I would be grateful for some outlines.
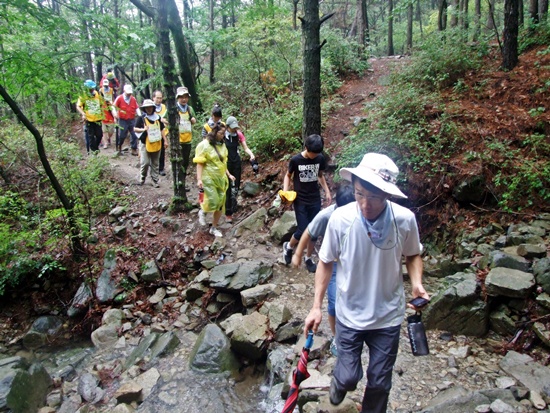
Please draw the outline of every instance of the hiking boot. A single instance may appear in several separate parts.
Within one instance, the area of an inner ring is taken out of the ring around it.
[[[305,259],[305,263],[307,270],[311,273],[315,273],[316,271],[317,266],[310,257],[309,259]]]
[[[152,186],[155,188],[159,188],[160,186],[158,182],[153,182]]]
[[[338,357],[337,346],[336,342],[334,337],[333,336],[330,346],[330,350],[331,354],[335,357]]]
[[[138,150],[134,148],[132,148],[131,151],[131,155],[136,156],[138,156]]]
[[[293,254],[293,249],[289,248],[288,249],[289,244],[288,242],[284,242],[283,245],[283,258],[286,265],[288,265],[291,263]]]
[[[341,404],[345,397],[347,392],[345,390],[341,390],[337,388],[336,379],[332,378],[329,391],[329,395],[330,403],[333,405],[337,405]]]
[[[166,172],[164,170],[160,170],[162,171],[159,171],[159,175],[162,176],[166,176]]]
[[[143,187],[145,180],[140,178],[138,181],[138,183],[141,187],[142,185]]]
[[[206,220],[204,212],[202,209],[200,209],[198,214],[199,220],[199,224],[202,226],[206,226]]]
[[[223,234],[215,227],[211,227],[209,231],[210,234],[215,236],[216,237],[223,237]]]
[[[225,222],[229,223],[233,223],[233,221],[232,216],[230,216],[226,215],[225,218]]]

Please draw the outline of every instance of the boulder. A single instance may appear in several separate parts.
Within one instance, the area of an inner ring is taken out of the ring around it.
[[[144,266],[144,268],[141,275],[142,280],[146,281],[147,282],[154,282],[160,279],[161,278],[161,274],[154,260],[149,260],[151,261],[146,262]]]
[[[254,306],[269,298],[273,298],[279,296],[281,293],[281,288],[274,284],[263,284],[244,290],[240,292],[243,305],[246,307]]]
[[[546,397],[550,397],[550,368],[542,365],[538,363],[528,355],[518,353],[514,351],[509,351],[504,358],[501,359],[499,363],[500,368],[513,377],[520,383],[532,391],[536,391]]]
[[[524,272],[529,270],[530,264],[526,259],[517,255],[509,254],[499,250],[491,252],[491,263],[490,267],[493,268],[501,267],[519,270]]]
[[[220,328],[214,324],[208,324],[202,331],[196,341],[190,356],[190,368],[196,371],[200,371],[206,373],[218,373],[227,371],[234,372],[239,368],[239,364],[231,350],[230,341]]]
[[[63,326],[63,321],[61,318],[54,316],[43,316],[36,319],[30,328],[22,339],[24,347],[28,349],[36,349],[45,345],[53,339],[61,330]]]
[[[255,211],[250,215],[236,225],[233,230],[232,235],[236,237],[240,237],[251,232],[252,234],[256,233],[264,227],[267,217],[267,210],[262,207]]]
[[[488,306],[479,296],[477,283],[475,274],[467,273],[459,273],[445,278],[443,289],[433,295],[429,306],[427,306],[423,313],[423,320],[424,324],[427,329],[439,329],[448,331],[455,334],[461,334],[477,336],[482,336],[487,332],[488,326]]]
[[[41,407],[45,405],[47,395],[52,384],[52,380],[50,376],[42,365],[38,363],[33,364],[29,367],[23,359],[19,357],[11,357],[0,362],[0,411],[4,411],[8,410],[14,413],[35,413]]]
[[[83,282],[80,286],[75,295],[67,312],[68,317],[75,317],[85,312],[86,312],[88,305],[92,298],[92,292],[90,288],[86,282]]]
[[[272,276],[273,272],[272,264],[266,264],[261,261],[238,261],[240,262],[220,265],[212,269],[209,281],[211,287],[231,292],[239,292],[243,290],[251,288],[266,281]]]
[[[274,222],[271,228],[270,235],[274,242],[280,244],[284,241],[288,241],[294,232],[296,231],[297,225],[296,219],[294,211],[285,211],[281,217]]]
[[[115,296],[117,292],[118,288],[118,284],[112,277],[112,273],[116,266],[116,255],[114,250],[110,249],[105,253],[104,262],[104,267],[102,272],[100,276],[97,281],[96,290],[95,294],[98,300],[102,303],[108,302],[112,300]]]
[[[535,278],[533,274],[513,269],[501,267],[495,267],[489,272],[485,280],[485,287],[487,295],[496,296],[502,296],[514,298],[524,298],[529,295],[535,284]]]
[[[269,302],[265,302],[262,306],[259,311],[261,315],[262,314],[267,316],[269,320],[269,327],[275,332],[280,326],[284,324],[290,320],[292,316],[290,310],[283,304]]]
[[[541,286],[545,292],[550,293],[550,258],[544,258],[535,260],[532,267],[533,273],[536,279],[537,284]]]
[[[266,354],[269,337],[268,320],[266,316],[254,311],[252,314],[243,316],[241,322],[233,331],[230,337],[232,350],[252,360],[258,360],[264,358]]]

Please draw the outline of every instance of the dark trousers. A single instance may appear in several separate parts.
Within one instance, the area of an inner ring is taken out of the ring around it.
[[[165,139],[168,139],[165,137],[162,138],[162,144],[159,159],[159,172],[160,172],[164,171],[165,167]]]
[[[102,127],[101,122],[86,122],[85,131],[85,136],[87,152],[91,151],[94,152],[99,151],[99,146],[101,142],[103,135]]]
[[[117,147],[118,145],[120,150],[125,140],[129,132],[130,134],[130,145],[132,149],[137,149],[137,137],[134,131],[135,119],[127,120],[123,119],[119,119],[119,123],[120,131],[117,142]]]
[[[190,142],[188,143],[180,143],[182,158],[182,172],[185,176],[186,175],[189,164],[191,149],[191,144]]]
[[[334,370],[334,378],[339,389],[349,391],[355,390],[357,384],[363,376],[361,357],[364,343],[369,347],[369,363],[367,369],[367,382],[363,400],[361,413],[385,413],[392,383],[392,372],[397,356],[399,342],[400,326],[364,331],[351,329],[336,321],[336,336],[338,351],[338,358]]]
[[[226,193],[225,214],[228,216],[234,215],[232,214],[236,212],[237,202],[237,197],[240,186],[241,180],[242,166],[241,161],[229,163],[228,161],[227,166],[229,173],[235,177],[234,183],[229,182],[229,186]]]
[[[297,200],[295,200],[293,204],[297,223],[297,229],[293,235],[293,236],[298,242],[300,239],[302,234],[305,230],[309,224],[321,209],[321,201],[316,202],[312,204],[305,204]]]

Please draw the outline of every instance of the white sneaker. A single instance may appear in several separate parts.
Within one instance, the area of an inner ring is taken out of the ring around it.
[[[201,226],[205,226],[207,225],[205,215],[203,210],[201,208],[199,211],[198,217],[199,215],[199,223]]]
[[[211,227],[209,231],[209,233],[215,236],[216,237],[223,237],[223,234],[215,227]]]

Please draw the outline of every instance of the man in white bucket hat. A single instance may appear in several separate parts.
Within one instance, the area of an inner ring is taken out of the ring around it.
[[[429,298],[422,284],[422,247],[414,214],[408,209],[390,201],[390,197],[407,198],[396,185],[399,170],[393,161],[385,155],[368,152],[356,168],[341,168],[340,177],[352,182],[356,201],[335,210],[330,219],[319,254],[319,262],[315,277],[315,296],[313,306],[305,321],[305,333],[310,330],[317,331],[322,318],[321,308],[326,289],[331,277],[333,262],[337,262],[336,338],[338,350],[338,357],[333,373],[329,395],[332,404],[337,405],[343,401],[347,391],[353,391],[363,376],[361,357],[364,344],[369,347],[369,362],[367,370],[367,382],[362,404],[362,413],[381,413],[386,412],[393,370],[398,351],[400,327],[403,320],[406,306],[401,262],[403,255],[411,283],[413,297]]]

